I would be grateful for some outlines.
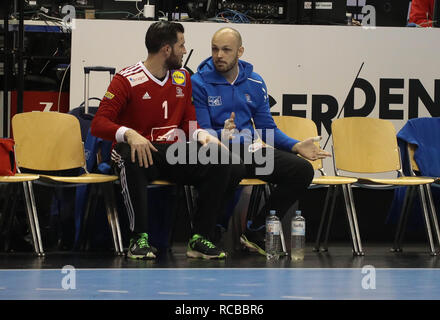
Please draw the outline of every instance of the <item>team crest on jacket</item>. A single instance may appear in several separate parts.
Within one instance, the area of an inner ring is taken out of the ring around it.
[[[221,106],[222,104],[221,96],[208,96],[208,106]]]
[[[173,71],[172,72],[172,83],[178,85],[185,86],[186,82],[186,79],[185,74],[183,71],[175,70]]]

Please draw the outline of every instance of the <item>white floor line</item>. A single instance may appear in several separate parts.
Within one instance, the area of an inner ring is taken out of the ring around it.
[[[225,293],[220,293],[220,296],[225,296],[240,297],[249,297],[252,295],[248,294],[241,294]]]
[[[165,295],[188,295],[188,293],[186,292],[158,292],[158,294]]]
[[[281,298],[286,299],[305,299],[309,300],[314,298],[311,297],[308,297],[296,296],[281,296]]]
[[[107,293],[129,293],[129,291],[121,290],[97,290],[98,292]]]
[[[68,291],[68,289],[58,288],[37,288],[34,290],[41,291]]]

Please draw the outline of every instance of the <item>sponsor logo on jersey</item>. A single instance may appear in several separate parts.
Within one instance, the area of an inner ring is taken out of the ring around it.
[[[249,94],[245,94],[246,100],[248,102],[252,102],[251,98]]]
[[[151,99],[151,97],[148,92],[145,92],[144,96],[141,98],[145,100],[146,99]]]
[[[114,94],[110,93],[112,92],[107,91],[104,96],[105,98],[110,99],[110,100],[114,98]]]
[[[216,106],[220,106],[222,105],[222,101],[221,96],[208,96],[208,106],[212,106],[212,107]]]
[[[186,82],[186,80],[185,73],[182,71],[176,70],[172,72],[172,82],[173,84],[185,86]]]
[[[131,86],[133,87],[137,85],[141,84],[148,81],[148,77],[142,72],[140,72],[126,77],[130,83]]]
[[[176,97],[184,97],[183,89],[180,87],[176,87]]]

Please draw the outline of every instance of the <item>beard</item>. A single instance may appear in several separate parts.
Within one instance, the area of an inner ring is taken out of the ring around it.
[[[180,58],[172,52],[170,56],[166,61],[166,64],[169,70],[178,69],[180,69],[182,66],[182,59]]]
[[[219,63],[218,61],[214,61],[214,65],[216,70],[221,73],[225,73],[228,72],[233,69],[236,65],[238,61],[238,54],[231,63],[224,63],[226,62]]]

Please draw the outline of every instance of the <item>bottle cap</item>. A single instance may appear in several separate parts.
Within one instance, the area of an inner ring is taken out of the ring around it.
[[[275,215],[276,213],[276,211],[274,210],[270,210],[270,215]]]
[[[301,215],[301,210],[296,210],[296,215]]]

